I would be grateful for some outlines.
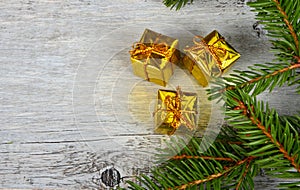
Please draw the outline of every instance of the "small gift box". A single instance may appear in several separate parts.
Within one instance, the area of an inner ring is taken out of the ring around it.
[[[146,29],[143,34],[139,42],[133,45],[133,50],[130,51],[132,65],[134,74],[144,79],[162,86],[166,86],[166,85],[170,78],[173,74],[174,67],[173,62],[174,64],[179,61],[180,57],[179,51],[177,49],[178,44],[178,40],[172,38],[155,32],[148,29]]]
[[[197,123],[197,94],[188,92],[182,92],[178,86],[176,91],[166,90],[158,90],[158,99],[156,107],[156,111],[154,113],[155,123],[156,129],[154,130],[158,133],[172,135],[180,126],[184,126],[189,129],[192,130],[196,129]]]
[[[204,38],[197,36],[194,37],[194,46],[185,49],[186,56],[182,59],[185,66],[202,86],[207,86],[209,81],[212,76],[217,77],[227,70],[241,55],[229,44],[225,40],[217,31],[213,31],[208,35]]]

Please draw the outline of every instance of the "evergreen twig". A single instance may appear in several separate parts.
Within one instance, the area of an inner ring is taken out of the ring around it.
[[[273,79],[272,77],[279,75],[286,72],[300,68],[300,59],[298,56],[298,62],[286,67],[279,70],[276,70],[271,73],[267,73],[264,75],[254,78],[248,80],[242,83],[239,83],[235,85],[229,85],[226,87],[218,91],[219,93],[223,93],[224,91],[231,90],[235,90],[237,88],[243,88],[249,85],[265,79]]]
[[[204,179],[196,180],[183,185],[170,188],[167,189],[170,190],[175,189],[177,190],[181,190],[186,189],[189,187],[190,187],[205,183],[209,181],[214,180],[221,177],[226,175],[230,172],[235,169],[239,166],[246,163],[246,167],[249,168],[249,165],[251,161],[255,159],[255,157],[248,157],[244,159],[238,162],[237,162],[232,166],[226,167],[228,166],[224,166],[224,168],[227,168],[222,172],[221,172],[208,176]],[[241,185],[242,181],[242,180],[238,182],[238,187]],[[244,172],[243,175],[244,177],[247,172]]]
[[[166,6],[171,8],[172,10],[175,6],[176,10],[182,9],[180,8],[184,7],[186,4],[190,3],[193,3],[193,0],[163,0],[163,2],[165,5]]]

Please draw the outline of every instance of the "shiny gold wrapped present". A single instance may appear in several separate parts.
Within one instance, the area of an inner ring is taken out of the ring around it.
[[[196,129],[197,119],[197,93],[183,92],[181,90],[178,86],[176,91],[166,90],[158,90],[158,99],[156,107],[156,111],[154,113],[155,123],[156,127],[155,131],[158,133],[172,135],[179,127],[183,126],[191,130]]]
[[[195,36],[193,42],[194,40],[194,46],[186,48],[185,50],[186,56],[182,59],[185,66],[202,86],[208,86],[209,81],[212,76],[217,77],[227,70],[241,55],[228,43],[225,40],[217,31],[213,31],[208,35],[204,38],[200,36]]]
[[[148,81],[153,82],[162,86],[166,86],[166,85],[170,78],[173,74],[174,66],[173,64],[177,63],[179,61],[180,57],[179,51],[177,49],[178,44],[178,40],[172,38],[155,32],[148,29],[145,29],[144,33],[139,42],[134,44],[133,48],[130,52],[132,65],[134,74]]]

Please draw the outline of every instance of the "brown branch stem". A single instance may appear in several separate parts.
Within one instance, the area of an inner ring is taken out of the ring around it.
[[[223,141],[217,140],[217,142],[225,143],[230,144],[242,145],[243,143],[244,142],[236,141]]]
[[[242,88],[243,88],[248,85],[263,79],[266,79],[271,77],[288,71],[291,70],[295,69],[300,68],[300,57],[295,57],[297,61],[297,63],[290,66],[282,69],[280,70],[274,71],[274,72],[269,74],[265,76],[261,76],[250,80],[239,85],[234,86],[232,85],[220,90],[219,92],[222,93],[228,90],[233,90],[237,88],[237,87]]]
[[[293,58],[297,60],[297,64],[300,64],[300,57],[298,56],[293,56],[295,57]]]
[[[236,190],[240,189],[240,187],[249,170],[250,164],[252,160],[252,159],[249,159],[248,161],[247,159],[247,163],[246,168],[243,174],[243,176],[239,181],[236,187]],[[254,159],[256,157],[251,157]]]
[[[295,31],[291,23],[289,22],[288,17],[286,13],[282,8],[279,1],[277,0],[273,0],[274,4],[275,3],[277,8],[282,15],[283,17],[283,19],[285,23],[289,29],[290,33],[292,36],[295,42],[296,48],[298,52],[299,50],[299,43],[296,32]]]
[[[236,161],[230,158],[218,157],[202,156],[196,156],[182,155],[178,155],[180,156],[175,156],[171,158],[174,160],[190,159],[197,159],[212,160],[223,161],[234,162]]]
[[[270,141],[278,147],[279,151],[283,154],[286,159],[290,161],[291,165],[300,173],[300,167],[295,161],[295,157],[290,156],[281,143],[272,137],[271,131],[269,127],[268,131],[264,125],[263,125],[259,119],[255,118],[254,114],[251,114],[251,112],[243,102],[237,100],[237,101],[239,104],[240,105],[233,109],[238,109],[243,110],[243,114],[250,119],[252,123],[258,127],[270,140]],[[253,106],[250,107],[253,109]]]
[[[218,178],[223,176],[227,174],[238,166],[239,166],[247,162],[249,162],[256,158],[257,157],[248,157],[244,159],[237,162],[232,166],[228,167],[224,167],[225,169],[225,171],[215,174],[213,174],[209,176],[206,177],[206,179],[202,179],[193,181],[183,185],[171,188],[168,188],[168,190],[176,189],[177,190],[183,190],[189,187],[190,186],[198,185],[204,183]]]

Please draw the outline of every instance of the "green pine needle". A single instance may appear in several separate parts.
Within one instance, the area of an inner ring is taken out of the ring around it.
[[[178,10],[185,6],[185,5],[189,3],[193,3],[193,0],[165,0],[162,2],[166,5],[165,6],[172,8],[170,9],[176,8],[176,10]]]

